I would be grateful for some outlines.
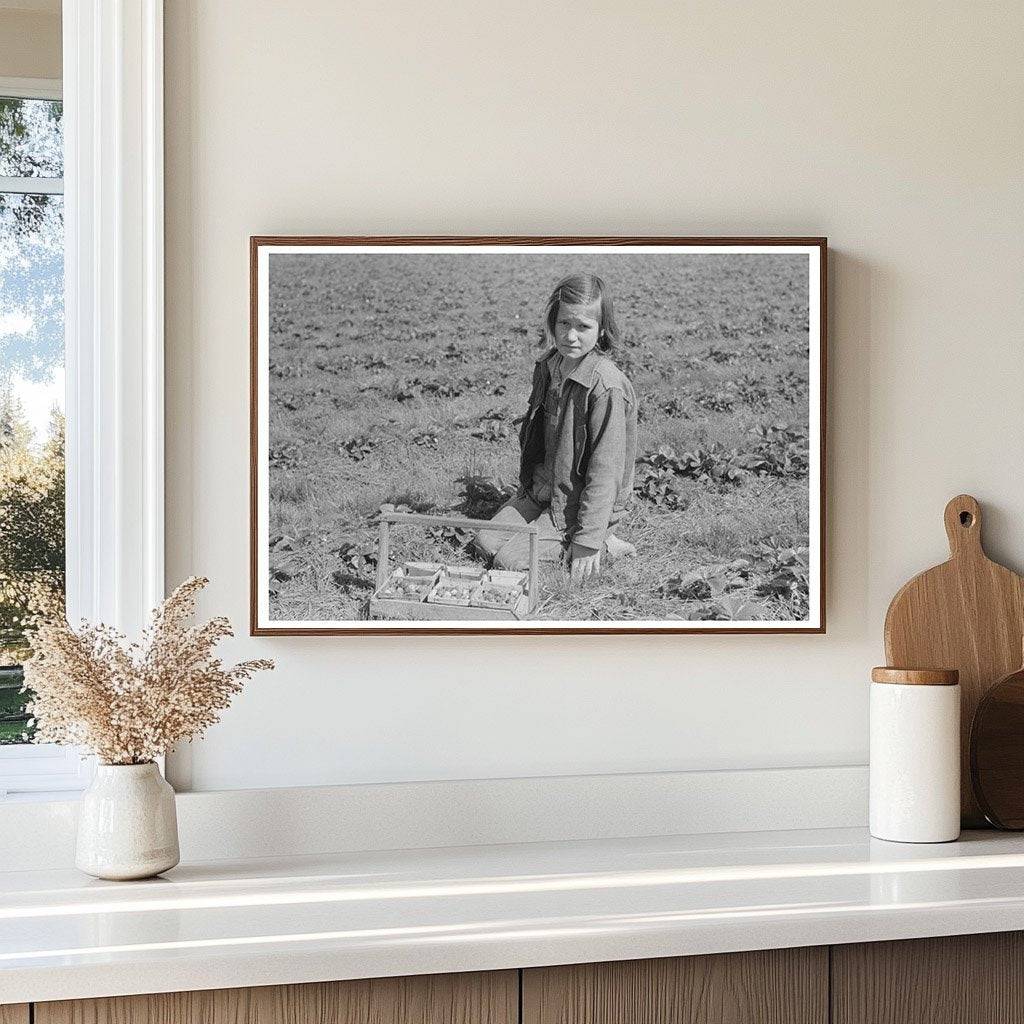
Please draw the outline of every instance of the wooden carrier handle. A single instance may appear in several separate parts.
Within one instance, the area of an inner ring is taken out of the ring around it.
[[[965,555],[983,557],[981,508],[977,500],[972,495],[962,494],[951,499],[946,506],[944,513],[944,522],[949,543],[951,558]]]

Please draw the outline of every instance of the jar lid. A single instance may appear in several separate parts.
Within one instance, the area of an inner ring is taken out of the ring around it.
[[[887,667],[874,667],[871,676],[872,682],[888,684],[921,685],[946,686],[959,684],[959,670],[930,668],[910,669]]]

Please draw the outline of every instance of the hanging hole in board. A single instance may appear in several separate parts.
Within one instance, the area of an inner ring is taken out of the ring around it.
[[[968,511],[962,511],[959,515],[960,524],[966,528],[968,528],[973,524],[974,518],[972,513]]]

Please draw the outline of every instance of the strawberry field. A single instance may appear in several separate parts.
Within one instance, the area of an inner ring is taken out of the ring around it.
[[[517,418],[525,411],[544,305],[555,282],[572,271],[595,272],[608,282],[624,340],[615,360],[634,384],[640,407],[634,505],[616,532],[637,547],[637,555],[605,568],[599,580],[572,587],[558,567],[544,566],[538,618],[549,620],[799,620],[807,617],[809,593],[808,289],[806,256],[785,254],[357,255],[301,253],[270,255],[269,458],[271,617],[277,620],[352,620],[360,618],[375,581],[378,519],[382,506],[487,519],[515,489],[518,470]],[[428,531],[402,527],[392,531],[392,559],[473,563],[465,532],[442,526]]]

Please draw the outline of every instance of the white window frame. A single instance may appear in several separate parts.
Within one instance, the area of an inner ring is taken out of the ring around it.
[[[16,77],[0,77],[0,95],[7,97],[30,99],[54,100],[58,101],[62,99],[63,93],[61,80],[53,79]]]
[[[163,205],[163,0],[63,0],[63,80],[47,98],[64,98],[65,295],[67,607],[69,620],[102,621],[136,637],[164,593]],[[60,795],[87,785],[93,766],[70,749],[27,745],[0,749],[0,798],[12,794]],[[54,88],[54,83],[19,80],[24,88]]]

